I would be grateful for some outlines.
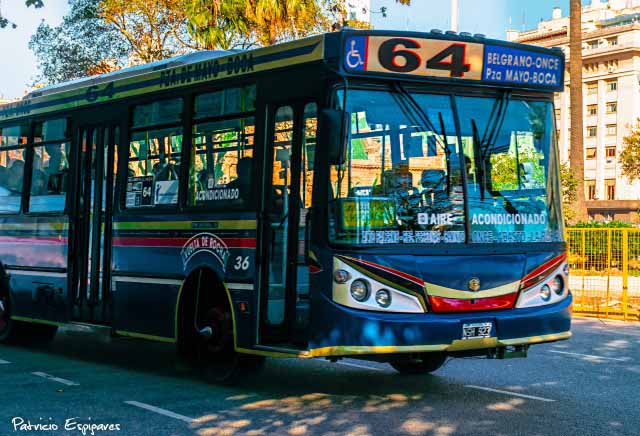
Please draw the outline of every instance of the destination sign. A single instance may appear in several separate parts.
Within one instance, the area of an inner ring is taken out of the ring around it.
[[[509,47],[486,45],[485,50],[485,58],[483,74],[483,79],[487,81],[536,86],[541,86],[553,88],[562,87],[564,63],[562,57],[539,52],[527,51]]]
[[[545,88],[551,90],[562,90],[564,62],[563,56],[549,51],[530,50],[507,46],[441,39],[420,38],[396,36],[355,35],[346,37],[343,58],[343,64],[346,71],[399,74],[417,76],[459,79],[518,85],[534,88]]]

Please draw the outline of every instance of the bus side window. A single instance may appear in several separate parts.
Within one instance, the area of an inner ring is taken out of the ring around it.
[[[15,213],[20,211],[24,174],[27,138],[29,129],[28,124],[0,128],[0,213]]]
[[[67,120],[62,118],[51,120],[36,124],[34,137],[29,206],[29,212],[60,212],[64,210],[66,197],[69,168],[68,157],[70,145],[67,130]]]
[[[255,85],[236,88],[231,88],[197,96],[195,100],[195,122],[193,128],[193,138],[191,146],[189,180],[189,205],[194,206],[205,206],[223,209],[230,207],[247,207],[253,205],[253,194],[255,190],[252,184],[255,120],[253,113],[255,106]]]
[[[132,131],[130,136],[128,165],[126,189],[126,208],[131,209],[162,206],[176,206],[178,201],[181,158],[183,135],[180,123],[182,111],[182,99],[160,100],[151,104],[136,106],[134,110]],[[151,128],[159,125],[163,127]]]

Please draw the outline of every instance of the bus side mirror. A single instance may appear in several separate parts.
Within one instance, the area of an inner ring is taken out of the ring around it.
[[[345,127],[343,113],[341,110],[333,109],[323,109],[320,113],[320,136],[328,151],[328,160],[331,165],[342,165],[346,158],[345,153],[346,149],[343,142]]]

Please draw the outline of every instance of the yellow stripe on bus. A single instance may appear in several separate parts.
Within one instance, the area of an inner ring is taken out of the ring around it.
[[[205,221],[179,221],[129,222],[115,222],[113,225],[114,230],[255,230],[257,227],[257,220],[207,220]]]

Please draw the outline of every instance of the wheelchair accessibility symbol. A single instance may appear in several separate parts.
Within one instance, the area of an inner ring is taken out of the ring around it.
[[[346,66],[350,69],[361,69],[365,64],[363,57],[360,50],[358,46],[364,46],[364,40],[358,41],[354,38],[349,41],[350,47],[346,54],[345,60]],[[361,44],[357,43],[361,42]]]

